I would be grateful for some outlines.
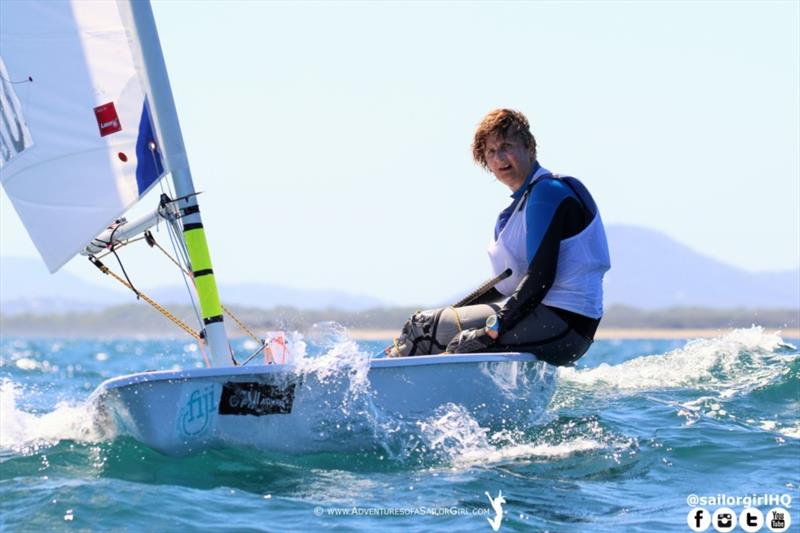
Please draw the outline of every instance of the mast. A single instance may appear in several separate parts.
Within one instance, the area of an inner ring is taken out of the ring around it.
[[[123,20],[127,19],[134,33],[130,40],[139,68],[145,81],[150,113],[162,146],[157,148],[164,156],[166,168],[170,171],[177,197],[181,199],[177,206],[180,210],[184,241],[187,249],[200,304],[210,356],[214,366],[223,366],[232,364],[219,296],[202,221],[183,139],[152,10],[149,1],[131,0],[118,0],[118,6]]]

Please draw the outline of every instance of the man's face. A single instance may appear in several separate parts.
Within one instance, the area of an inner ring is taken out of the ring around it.
[[[533,167],[534,158],[531,152],[518,137],[503,138],[497,134],[493,134],[485,141],[484,156],[488,166],[498,181],[509,187],[513,192],[520,188]]]

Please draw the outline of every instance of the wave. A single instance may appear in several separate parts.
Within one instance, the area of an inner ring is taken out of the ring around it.
[[[64,440],[85,443],[94,443],[109,437],[109,430],[100,431],[93,411],[86,402],[59,402],[53,411],[40,414],[26,412],[18,407],[18,398],[25,393],[22,387],[8,379],[3,379],[0,386],[0,452],[10,451],[22,454],[30,454]]]
[[[720,391],[725,397],[752,390],[770,383],[787,372],[791,362],[797,359],[797,354],[787,352],[795,347],[786,344],[779,335],[765,332],[760,326],[747,329],[737,329],[715,338],[690,341],[683,347],[664,354],[643,355],[616,365],[602,364],[592,369],[561,368],[558,376],[563,382],[585,387],[635,391],[680,388],[689,388]]]
[[[205,459],[183,459],[179,461],[209,461],[209,457],[246,465],[252,460],[277,464],[299,464],[375,470],[413,467],[467,469],[489,464],[555,462],[590,455],[601,470],[634,461],[639,449],[638,439],[612,432],[594,414],[565,416],[560,409],[606,395],[634,396],[638,401],[652,399],[673,406],[689,426],[700,417],[731,420],[790,438],[800,438],[800,422],[795,415],[777,420],[774,407],[776,401],[795,400],[800,362],[795,348],[787,348],[780,337],[757,328],[733,331],[717,338],[688,342],[684,347],[664,354],[643,355],[620,364],[587,369],[561,368],[559,392],[547,418],[532,426],[513,430],[481,427],[462,406],[447,403],[426,419],[412,422],[388,417],[373,408],[368,373],[369,356],[336,325],[320,326],[313,343],[321,350],[310,354],[302,337],[291,336],[292,359],[301,372],[312,372],[321,380],[340,380],[348,393],[340,406],[342,417],[324,427],[328,438],[345,438],[355,432],[368,432],[374,445],[357,455],[320,454],[294,458],[245,450],[214,451],[204,455]],[[158,464],[172,461],[124,436],[115,434],[112,427],[104,427],[87,401],[60,402],[52,411],[41,413],[27,412],[19,407],[21,396],[32,392],[6,378],[0,385],[0,461],[34,455],[51,447],[49,454],[69,454],[69,446],[76,445],[78,450],[92,449],[95,456],[146,457]],[[734,403],[747,393],[748,400],[761,399],[767,404],[760,412],[749,412]],[[688,390],[693,397],[674,402],[674,395],[657,399],[659,391]],[[121,460],[105,466],[125,476],[136,475]]]
[[[618,459],[625,453],[634,453],[638,448],[637,440],[618,435],[604,427],[595,416],[576,419],[559,417],[542,426],[520,430],[501,430],[493,432],[480,426],[461,405],[447,404],[440,407],[432,417],[416,423],[418,430],[417,435],[420,445],[413,450],[418,456],[436,460],[451,469],[463,469],[508,463],[521,464],[540,461],[552,462],[584,454],[590,454],[596,457],[612,456]]]
[[[729,422],[745,428],[774,433],[781,437],[800,438],[800,421],[797,416],[798,399],[797,392],[800,381],[800,356],[796,347],[786,344],[778,334],[766,333],[760,326],[747,329],[737,329],[715,338],[690,341],[683,347],[664,354],[643,355],[616,365],[602,364],[595,368],[586,369],[566,368],[560,369],[561,386],[553,404],[558,408],[575,406],[589,395],[596,397],[632,396],[673,407],[687,427],[704,418]]]

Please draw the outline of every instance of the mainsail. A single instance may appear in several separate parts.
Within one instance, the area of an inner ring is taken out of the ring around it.
[[[136,202],[165,174],[167,162],[156,134],[146,92],[146,83],[135,35],[130,29],[122,4],[107,2],[0,2],[0,181],[50,271],[54,272],[75,255],[91,240]]]
[[[86,246],[169,172],[178,197],[169,201],[178,215],[173,221],[179,226],[201,309],[204,336],[216,365],[232,364],[223,318],[223,314],[201,217],[152,11],[147,0],[88,1],[82,0],[0,2],[0,181],[50,271],[54,272]]]

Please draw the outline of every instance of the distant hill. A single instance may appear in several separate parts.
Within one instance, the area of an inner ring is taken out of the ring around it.
[[[755,307],[768,308],[800,308],[800,268],[789,271],[752,273],[723,263],[703,255],[654,230],[624,225],[610,225],[607,230],[612,262],[612,268],[605,278],[605,301],[607,305],[620,304],[646,309],[693,306],[716,308]]]
[[[40,260],[31,258],[0,257],[0,312],[7,315],[64,313],[74,311],[94,311],[116,305],[131,303],[135,297],[129,291],[109,289],[100,284],[95,284],[63,271],[51,275]],[[320,309],[335,308],[347,311],[356,311],[384,306],[384,302],[376,298],[335,290],[301,289],[264,283],[240,283],[220,286],[220,293],[224,303],[249,307],[269,308],[284,305],[290,305],[298,309]],[[169,286],[147,290],[148,295],[163,304],[186,303],[186,289],[182,286]]]
[[[325,309],[334,308],[349,311],[356,311],[385,306],[385,302],[376,298],[354,294],[338,290],[312,289],[302,289],[266,283],[240,283],[238,284],[224,284],[219,288],[221,299],[225,302],[242,306],[265,308],[287,305],[300,309]],[[150,291],[157,301],[182,303],[186,301],[186,289],[182,287],[164,287]]]
[[[800,268],[791,271],[752,273],[717,261],[693,250],[656,231],[635,226],[611,225],[607,228],[613,268],[607,275],[605,283],[605,301],[607,306],[622,305],[648,310],[677,307],[791,309],[800,309]],[[36,314],[95,310],[132,301],[130,293],[91,283],[65,272],[50,275],[39,259],[0,257],[0,312],[9,315],[24,313]],[[265,309],[278,306],[290,306],[304,310],[336,308],[345,311],[357,311],[393,305],[373,297],[334,290],[301,289],[266,283],[240,283],[220,286],[222,300],[228,304]],[[147,291],[158,301],[164,303],[186,303],[185,290],[182,286],[170,286]]]
[[[61,271],[51,275],[41,260],[29,258],[0,257],[0,312],[5,314],[34,313],[58,313],[74,311],[88,311],[129,302],[129,293],[119,290],[110,289],[87,282],[77,276]]]

